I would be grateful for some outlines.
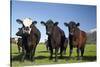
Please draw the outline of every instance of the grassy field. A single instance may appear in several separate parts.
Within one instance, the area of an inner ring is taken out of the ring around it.
[[[66,53],[67,54],[62,56],[65,56],[61,59],[59,58],[60,56],[58,52],[58,62],[54,62],[54,54],[53,56],[53,60],[49,60],[49,53],[46,49],[45,45],[41,44],[38,45],[36,49],[35,58],[35,63],[30,62],[32,61],[26,60],[23,62],[18,61],[20,60],[20,54],[18,52],[17,45],[16,44],[12,44],[11,49],[12,47],[11,52],[11,60],[12,64],[11,62],[12,66],[13,67],[23,66],[38,65],[42,65],[47,64],[45,65],[52,64],[63,64],[74,63],[87,62],[91,62],[96,61],[96,45],[92,44],[91,45],[87,44],[86,45],[85,51],[84,54],[84,58],[81,60],[77,60],[77,57],[76,48],[73,49],[72,58],[69,59],[68,55],[69,57],[69,48],[67,48]]]

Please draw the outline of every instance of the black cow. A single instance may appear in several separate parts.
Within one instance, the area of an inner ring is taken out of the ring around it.
[[[77,53],[78,59],[80,59],[79,54],[81,50],[81,57],[83,57],[84,51],[85,46],[87,38],[86,33],[84,31],[80,30],[78,26],[81,24],[77,23],[73,22],[75,21],[71,21],[68,23],[64,23],[64,25],[68,27],[69,31],[69,38],[70,52],[70,58],[73,50],[73,47],[77,47]]]
[[[45,40],[46,51],[47,50],[48,52],[49,47],[48,40]]]
[[[18,38],[18,39],[17,43],[19,54],[22,46],[22,38]]]
[[[42,23],[46,28],[46,33],[48,36],[48,43],[50,51],[50,59],[52,59],[53,51],[54,48],[55,50],[55,62],[57,62],[57,55],[59,47],[60,49],[60,55],[62,58],[62,54],[64,46],[65,36],[64,31],[60,29],[57,25],[58,25],[58,22],[55,22],[55,24],[52,20],[48,20],[46,23],[43,21],[41,21],[41,25]]]
[[[22,56],[21,61],[24,61],[26,55],[30,55],[29,56],[32,62],[33,60],[34,62],[34,58],[36,47],[40,40],[41,35],[39,30],[37,29],[35,25],[37,22],[35,21],[33,21],[31,25],[29,27],[25,27],[25,25],[24,25],[22,20],[19,19],[15,20],[23,25],[21,29],[20,27],[19,30],[16,34],[17,36],[21,36],[22,38]]]
[[[68,38],[65,38],[64,47],[63,49],[64,53],[65,54],[66,54],[66,50],[68,43]]]

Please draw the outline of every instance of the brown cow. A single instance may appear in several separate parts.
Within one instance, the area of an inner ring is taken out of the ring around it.
[[[87,37],[85,32],[79,29],[78,26],[81,24],[77,23],[77,24],[73,21],[68,22],[70,23],[64,23],[64,25],[68,27],[69,33],[69,38],[70,52],[70,58],[73,50],[73,47],[76,47],[77,49],[77,53],[78,59],[80,59],[79,54],[81,50],[81,57],[83,57],[84,51],[85,46]]]

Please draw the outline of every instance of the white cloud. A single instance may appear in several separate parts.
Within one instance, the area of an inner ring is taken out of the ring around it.
[[[93,32],[97,30],[96,28],[92,29],[91,28],[90,32]]]

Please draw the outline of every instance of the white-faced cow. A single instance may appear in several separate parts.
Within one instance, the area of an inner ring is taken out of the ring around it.
[[[57,25],[58,25],[58,22],[55,22],[55,23],[51,20],[46,21],[48,22],[41,21],[41,25],[42,23],[46,28],[46,33],[48,36],[48,43],[50,51],[50,59],[52,59],[53,51],[54,48],[55,50],[55,62],[57,62],[57,55],[59,47],[60,49],[60,55],[62,58],[62,54],[64,46],[65,36],[64,31],[60,29]]]
[[[68,23],[64,23],[64,25],[68,27],[69,33],[69,38],[70,52],[70,58],[73,50],[73,47],[77,47],[77,54],[79,60],[82,56],[83,57],[85,45],[86,43],[87,37],[85,32],[79,29],[79,25],[81,24],[77,23],[73,22],[75,21],[71,21]],[[79,56],[80,52],[81,50],[81,57]]]
[[[29,56],[32,62],[33,60],[34,62],[34,58],[36,47],[40,40],[41,35],[39,30],[37,29],[35,25],[37,22],[35,21],[33,21],[29,18],[27,18],[22,20],[18,19],[16,21],[20,24],[22,24],[22,28],[19,28],[19,30],[16,34],[17,36],[21,36],[22,38],[22,56],[21,61],[24,61],[26,55],[30,55]]]

